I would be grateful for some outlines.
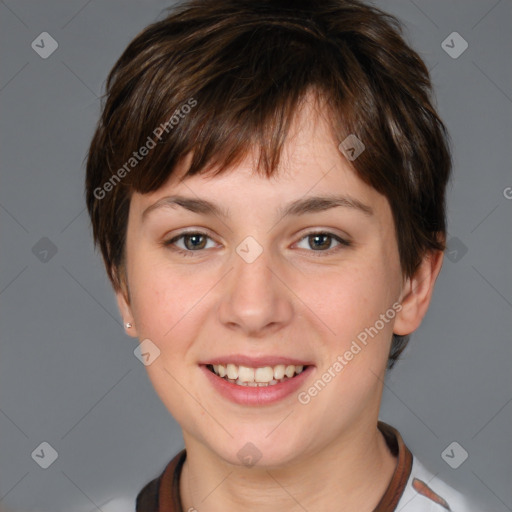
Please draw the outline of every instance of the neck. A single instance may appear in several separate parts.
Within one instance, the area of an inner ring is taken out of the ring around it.
[[[255,512],[266,512],[270,510],[306,510],[310,512],[339,512],[341,502],[344,512],[372,512],[391,481],[397,461],[388,448],[383,436],[374,424],[363,429],[359,426],[334,440],[318,452],[298,458],[292,463],[281,467],[242,467],[229,464],[199,443],[186,438],[187,456],[180,480],[180,492],[184,512],[217,512],[240,509]]]

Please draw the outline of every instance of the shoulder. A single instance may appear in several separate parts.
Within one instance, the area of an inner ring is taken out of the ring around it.
[[[411,471],[407,483],[396,510],[403,512],[480,512],[482,511],[466,497],[429,471],[414,455]]]

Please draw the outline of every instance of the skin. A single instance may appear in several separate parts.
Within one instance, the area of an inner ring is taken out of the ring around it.
[[[284,148],[278,174],[269,179],[254,172],[254,153],[220,176],[201,175],[179,181],[190,159],[186,158],[171,179],[156,192],[132,197],[128,222],[126,272],[129,290],[120,290],[116,296],[124,321],[134,324],[126,333],[142,340],[148,338],[160,348],[160,356],[146,369],[158,395],[182,428],[187,456],[179,485],[184,509],[213,512],[238,509],[254,511],[283,510],[338,511],[341,502],[345,511],[372,511],[385,491],[397,465],[377,427],[386,364],[393,332],[406,335],[416,329],[425,315],[442,262],[442,253],[427,254],[414,277],[402,275],[393,219],[387,199],[360,180],[339,151],[321,107],[309,98],[297,113]],[[358,334],[374,324],[396,302],[402,303],[402,309],[307,406],[298,402],[296,393],[274,404],[261,406],[238,406],[216,392],[200,370],[198,362],[233,353],[255,356],[281,355],[311,361],[315,368],[300,392],[313,384],[349,347]],[[341,207],[281,219],[276,210],[289,202],[309,196],[334,194],[346,195],[372,208],[371,216],[355,208]],[[156,208],[142,221],[142,211],[163,197],[175,194],[209,200],[230,211],[230,217],[193,213],[179,206]],[[253,263],[246,263],[235,250],[248,235],[257,240],[263,251]],[[253,443],[263,455],[254,467],[244,467],[236,454],[247,442]],[[190,250],[194,244],[182,238],[169,247],[162,244],[186,230],[205,232],[209,238],[198,240],[202,250]],[[350,246],[341,245],[333,238],[316,242],[305,235],[326,231],[351,242]],[[189,248],[190,257],[174,252],[171,247]]]

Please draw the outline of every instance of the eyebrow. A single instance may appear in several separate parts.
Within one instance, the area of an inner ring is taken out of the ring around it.
[[[344,207],[353,209],[369,216],[373,215],[373,209],[369,206],[355,199],[348,196],[330,195],[324,196],[311,196],[294,201],[282,208],[278,208],[278,217],[297,216],[324,211],[338,207]],[[163,197],[159,200],[145,209],[142,214],[143,222],[149,213],[163,207],[169,207],[173,208],[179,206],[194,213],[217,216],[226,219],[230,217],[229,211],[212,202],[202,199],[188,197],[176,195]]]

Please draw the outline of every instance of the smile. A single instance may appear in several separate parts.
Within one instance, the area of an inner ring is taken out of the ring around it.
[[[256,368],[241,365],[237,365],[230,363],[224,364],[210,364],[206,366],[211,372],[231,383],[239,386],[258,387],[263,387],[276,385],[292,378],[302,373],[307,366],[301,365],[285,365],[281,364],[273,366],[256,367]]]

